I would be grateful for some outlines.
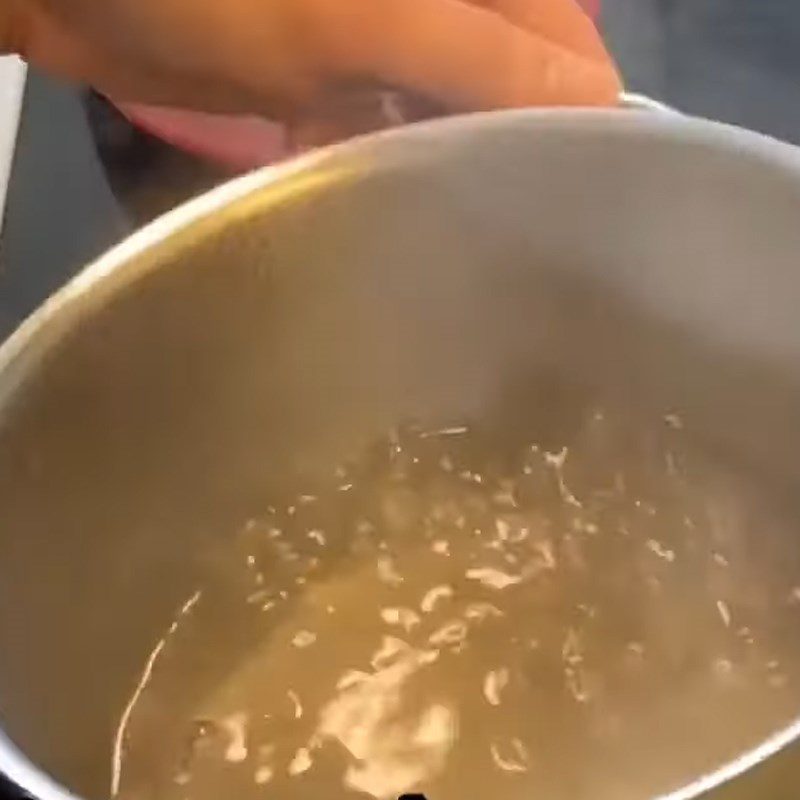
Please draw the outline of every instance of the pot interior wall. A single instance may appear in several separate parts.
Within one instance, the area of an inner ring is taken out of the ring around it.
[[[800,297],[800,158],[775,144],[775,158],[731,134],[696,123],[604,114],[496,115],[363,141],[238,201],[215,221],[202,221],[147,255],[151,268],[107,279],[110,289],[72,304],[55,334],[38,331],[6,374],[0,421],[0,716],[7,733],[30,758],[76,792],[97,799],[107,794],[112,735],[148,654],[177,607],[221,566],[212,555],[291,475],[323,471],[400,420],[449,421],[480,417],[497,421],[497,435],[558,441],[568,437],[572,410],[600,402],[660,415],[678,409],[696,438],[770,484],[778,502],[790,502],[800,479],[800,331],[796,311]]]

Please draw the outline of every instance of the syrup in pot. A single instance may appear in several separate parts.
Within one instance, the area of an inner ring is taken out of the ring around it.
[[[113,795],[129,800],[217,800],[221,798],[395,797],[414,790],[436,800],[492,796],[582,800],[640,800],[674,789],[740,754],[787,720],[788,710],[800,706],[797,645],[800,622],[800,571],[785,551],[788,523],[752,481],[692,448],[679,417],[672,415],[640,425],[596,410],[584,416],[568,446],[548,450],[534,442],[501,447],[478,425],[432,430],[412,426],[392,433],[320,486],[303,487],[272,501],[262,517],[247,521],[228,545],[231,566],[223,578],[189,598],[151,658],[121,722],[115,746]]]

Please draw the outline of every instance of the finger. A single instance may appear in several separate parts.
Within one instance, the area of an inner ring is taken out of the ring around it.
[[[398,93],[367,86],[361,91],[353,88],[329,91],[320,96],[314,104],[289,121],[287,125],[291,147],[297,151],[329,144],[363,134],[404,124],[418,118],[413,116],[414,107],[406,96]]]
[[[88,70],[88,58],[82,43],[46,14],[40,11],[38,7],[31,5],[24,12],[18,25],[19,38],[15,44],[15,51],[21,56],[46,71],[64,78],[77,81],[86,79]]]
[[[17,54],[22,47],[22,43],[24,39],[24,33],[22,29],[23,17],[16,0],[8,0],[0,5],[0,53],[9,54]]]
[[[325,45],[335,66],[354,72],[371,73],[388,82],[427,93],[445,101],[472,108],[512,107],[530,105],[610,105],[615,103],[620,88],[618,78],[611,66],[577,54],[537,33],[517,27],[494,12],[455,0],[379,0],[363,3],[352,0],[317,0],[317,14],[328,14]]]
[[[587,57],[603,61],[609,61],[609,57],[594,22],[575,0],[469,0],[475,4],[494,11],[513,23]]]
[[[217,112],[238,112],[260,108],[264,100],[253,96],[243,88],[213,76],[189,76],[144,62],[131,63],[127,58],[86,36],[75,34],[67,22],[36,5],[28,5],[15,21],[13,36],[3,34],[9,29],[0,27],[0,47],[5,46],[8,52],[15,52],[45,71],[71,81],[90,84],[103,93],[117,100],[166,104],[177,103],[183,106]]]

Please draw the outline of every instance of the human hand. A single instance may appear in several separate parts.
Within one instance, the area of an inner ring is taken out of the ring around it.
[[[0,48],[18,53],[45,70],[90,84],[114,99],[184,106],[213,111],[255,111],[291,121],[335,93],[373,84],[401,88],[438,101],[453,110],[536,105],[613,105],[620,89],[618,78],[591,21],[573,0],[0,0]]]

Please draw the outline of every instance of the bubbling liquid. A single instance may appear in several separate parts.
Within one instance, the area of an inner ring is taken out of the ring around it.
[[[217,800],[222,797],[394,798],[405,792],[424,792],[430,800],[472,796],[535,797],[556,800],[639,800],[672,790],[735,757],[786,721],[787,709],[800,706],[797,641],[800,630],[800,592],[792,586],[798,567],[784,552],[788,524],[748,479],[692,448],[677,415],[643,426],[592,411],[568,446],[553,452],[532,443],[499,447],[480,425],[431,430],[410,426],[387,437],[320,486],[298,487],[245,525],[226,546],[226,569],[185,605],[152,657],[122,720],[115,748],[114,794],[126,800]]]

